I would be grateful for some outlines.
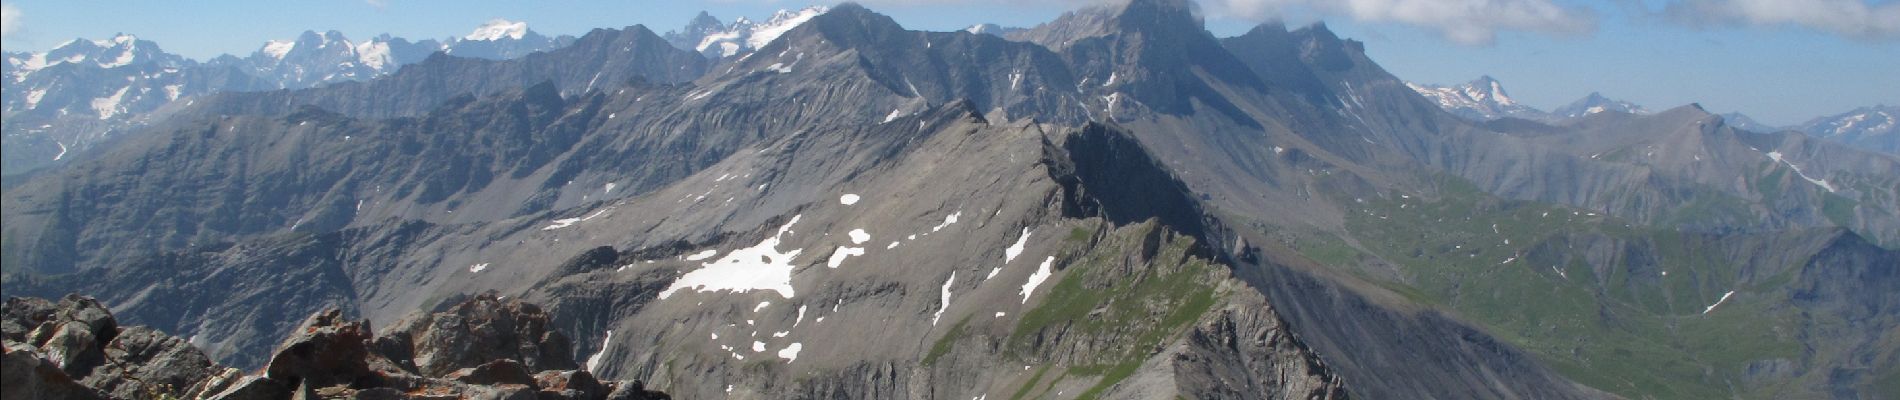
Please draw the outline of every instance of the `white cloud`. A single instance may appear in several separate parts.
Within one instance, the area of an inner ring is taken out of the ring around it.
[[[1663,12],[1674,21],[1698,26],[1729,25],[1770,26],[1793,25],[1859,39],[1900,39],[1900,2],[1870,3],[1866,0],[1686,0],[1667,4]]]
[[[20,27],[21,11],[15,6],[11,4],[0,4],[0,34],[13,34],[20,31]]]
[[[1254,19],[1280,18],[1290,14],[1305,12],[1329,16],[1341,16],[1361,21],[1412,25],[1436,31],[1450,40],[1464,44],[1485,45],[1492,43],[1501,31],[1525,31],[1564,35],[1592,33],[1596,28],[1597,18],[1593,10],[1561,6],[1549,0],[1202,0],[1212,15]]]

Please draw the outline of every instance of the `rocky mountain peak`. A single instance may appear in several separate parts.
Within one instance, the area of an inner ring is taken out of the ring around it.
[[[1566,118],[1575,118],[1610,111],[1641,115],[1654,113],[1652,111],[1642,106],[1629,102],[1610,98],[1598,92],[1593,92],[1583,98],[1555,110],[1551,113]]]
[[[1877,105],[1870,107],[1862,107],[1845,113],[1815,118],[1793,128],[1809,135],[1891,154],[1900,154],[1900,106]]]
[[[498,18],[488,21],[461,38],[465,40],[478,41],[494,41],[506,38],[508,39],[521,40],[532,33],[526,22],[512,21],[505,19]]]
[[[155,65],[165,67],[175,67],[188,64],[188,60],[180,56],[164,52],[156,43],[140,39],[135,35],[119,33],[108,39],[92,40],[78,38],[43,53],[8,53],[6,58],[10,74],[16,75],[14,80],[19,81],[26,74],[56,65],[71,64],[107,68],[142,65]]]
[[[1518,102],[1509,95],[1502,83],[1487,74],[1467,83],[1448,86],[1407,83],[1410,88],[1452,114],[1475,121],[1487,121],[1510,117],[1539,121],[1549,121],[1554,119],[1549,114]]]
[[[784,9],[776,12],[765,21],[755,21],[741,16],[728,24],[721,24],[718,19],[703,11],[689,22],[683,29],[666,33],[665,39],[675,47],[697,51],[709,58],[717,59],[731,57],[757,50],[782,35],[829,10],[826,6],[810,6],[800,9]]]

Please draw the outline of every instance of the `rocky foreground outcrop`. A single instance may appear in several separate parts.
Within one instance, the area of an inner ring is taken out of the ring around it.
[[[218,365],[188,341],[144,327],[121,327],[104,306],[92,298],[70,295],[56,302],[37,298],[8,298],[0,319],[5,349],[0,361],[0,397],[7,399],[144,399],[167,398],[216,399],[506,399],[634,400],[670,398],[664,393],[649,391],[638,381],[603,382],[576,366],[566,336],[548,329],[548,317],[538,306],[482,294],[437,313],[422,313],[406,318],[384,336],[376,336],[367,321],[349,321],[337,309],[313,314],[277,348],[264,370],[250,373]]]

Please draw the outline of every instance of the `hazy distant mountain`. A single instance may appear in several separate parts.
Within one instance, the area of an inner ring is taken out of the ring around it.
[[[681,30],[668,32],[663,36],[676,47],[697,51],[711,58],[726,58],[754,51],[801,24],[827,11],[829,7],[811,6],[802,9],[777,11],[767,21],[757,22],[741,17],[728,24],[723,24],[716,18],[702,11]]]
[[[1518,102],[1510,97],[1501,84],[1491,76],[1482,76],[1476,80],[1458,85],[1449,86],[1406,84],[1415,91],[1438,104],[1442,108],[1455,115],[1476,121],[1485,121],[1511,117],[1541,121],[1547,121],[1553,119],[1551,115],[1535,108]]]
[[[518,58],[536,52],[541,52],[561,48],[572,44],[576,38],[569,36],[548,37],[529,29],[527,23],[497,19],[487,23],[464,36],[451,38],[443,42],[442,51],[455,56],[499,60]]]
[[[1761,133],[1769,133],[1779,131],[1785,128],[1774,126],[1758,122],[1752,118],[1738,112],[1725,113],[1720,115],[1728,125],[1741,129]]]
[[[164,51],[155,43],[122,34],[111,39],[95,41],[76,39],[44,53],[5,53],[5,88],[0,94],[5,96],[4,105],[6,115],[37,109],[41,114],[78,115],[109,119],[142,110],[141,104],[162,103],[201,89],[183,87],[184,70],[196,66],[194,62]]]
[[[140,123],[144,114],[174,101],[220,90],[261,90],[276,87],[237,68],[204,65],[162,50],[156,43],[121,34],[109,40],[74,40],[44,53],[4,53],[4,84],[0,84],[0,130],[5,131],[0,147],[0,166],[7,175],[21,174],[68,158],[121,130]]]
[[[1003,37],[1026,30],[1024,28],[1010,27],[1005,27],[991,23],[976,24],[963,30],[975,34],[983,34]]]
[[[1900,124],[1900,106],[1879,105],[1871,107],[1863,107],[1845,113],[1812,119],[1794,128],[1810,135],[1863,148],[1895,154],[1900,154],[1900,130],[1895,127]]]
[[[229,64],[247,70],[254,75],[277,83],[280,88],[304,88],[328,83],[366,79],[391,73],[405,65],[421,61],[437,51],[457,56],[495,60],[519,57],[535,52],[551,50],[571,44],[575,38],[568,36],[550,38],[528,29],[527,23],[496,19],[478,27],[469,34],[440,41],[429,39],[415,42],[383,35],[358,43],[335,31],[323,32],[307,31],[294,40],[285,41],[271,40],[245,59],[222,57],[212,61],[212,65]]]
[[[1550,113],[1563,118],[1576,118],[1608,111],[1642,115],[1653,113],[1645,107],[1630,102],[1608,98],[1597,92],[1593,92],[1585,97],[1562,107],[1555,109]]]
[[[547,37],[528,29],[525,23],[495,19],[464,36],[440,41],[429,39],[414,42],[384,34],[363,42],[352,41],[339,32],[307,31],[294,40],[271,40],[246,57],[224,55],[202,63],[162,51],[157,44],[127,35],[96,41],[78,39],[43,53],[5,53],[4,69],[0,73],[8,81],[0,91],[0,111],[5,117],[5,149],[0,151],[0,162],[9,174],[20,174],[64,159],[69,152],[81,151],[121,130],[140,124],[144,116],[174,101],[218,92],[305,88],[340,82],[357,81],[386,75],[440,51],[462,57],[499,60],[567,46],[575,40],[571,36]]]

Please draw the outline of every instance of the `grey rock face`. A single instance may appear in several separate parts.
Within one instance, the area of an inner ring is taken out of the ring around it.
[[[259,376],[216,365],[185,340],[142,327],[116,328],[116,320],[94,300],[74,295],[55,303],[35,298],[8,298],[5,310],[4,390],[8,399],[138,399],[164,397],[222,399],[385,398],[514,398],[582,400],[671,398],[663,393],[646,390],[640,382],[601,382],[585,371],[548,368],[574,365],[564,347],[548,349],[559,353],[533,354],[526,364],[517,353],[502,352],[501,358],[475,362],[463,357],[451,360],[472,365],[443,375],[419,376],[404,354],[387,354],[389,338],[376,338],[365,322],[345,320],[337,309],[311,315],[277,351]],[[491,327],[495,316],[508,316],[526,332],[536,332],[532,322],[546,323],[535,306],[516,302],[502,303],[491,296],[452,306],[453,312],[436,314],[434,319],[472,317]],[[93,325],[117,329],[97,366],[72,376],[65,371],[88,360],[66,356],[74,341],[93,338],[83,327]],[[521,331],[478,329],[459,333],[463,339],[488,344],[521,341]],[[468,350],[439,341],[425,341],[419,349],[402,349],[426,355]],[[544,344],[559,337],[556,333],[533,336]],[[56,326],[72,333],[46,332]],[[542,370],[532,376],[529,364]],[[430,367],[443,367],[444,363],[423,363]]]
[[[567,337],[549,327],[549,316],[537,306],[515,300],[503,301],[485,294],[456,305],[443,312],[422,314],[397,322],[379,340],[376,348],[404,355],[394,360],[405,365],[412,365],[422,375],[440,377],[468,368],[503,368],[484,364],[492,360],[518,360],[516,366],[522,376],[553,370],[572,370],[580,367],[572,361],[573,351]]]
[[[41,358],[34,349],[25,347],[15,348],[11,341],[0,355],[0,394],[9,399],[60,400],[80,400],[109,398],[92,388],[81,385],[52,362]]]
[[[208,358],[183,340],[140,327],[122,328],[103,305],[90,298],[70,294],[56,303],[34,298],[9,298],[5,309],[4,340],[8,350],[9,375],[17,367],[28,393],[46,396],[79,396],[88,393],[109,398],[138,398],[185,393],[191,386],[205,379],[215,367]],[[57,368],[59,375],[49,375],[39,369]]]
[[[1343,399],[1348,397],[1343,379],[1326,368],[1325,362],[1309,350],[1257,294],[1243,293],[1235,296],[1246,298],[1212,313],[1187,336],[1183,352],[1174,358],[1173,364],[1182,396],[1193,398],[1239,398],[1256,397],[1298,399]]]

